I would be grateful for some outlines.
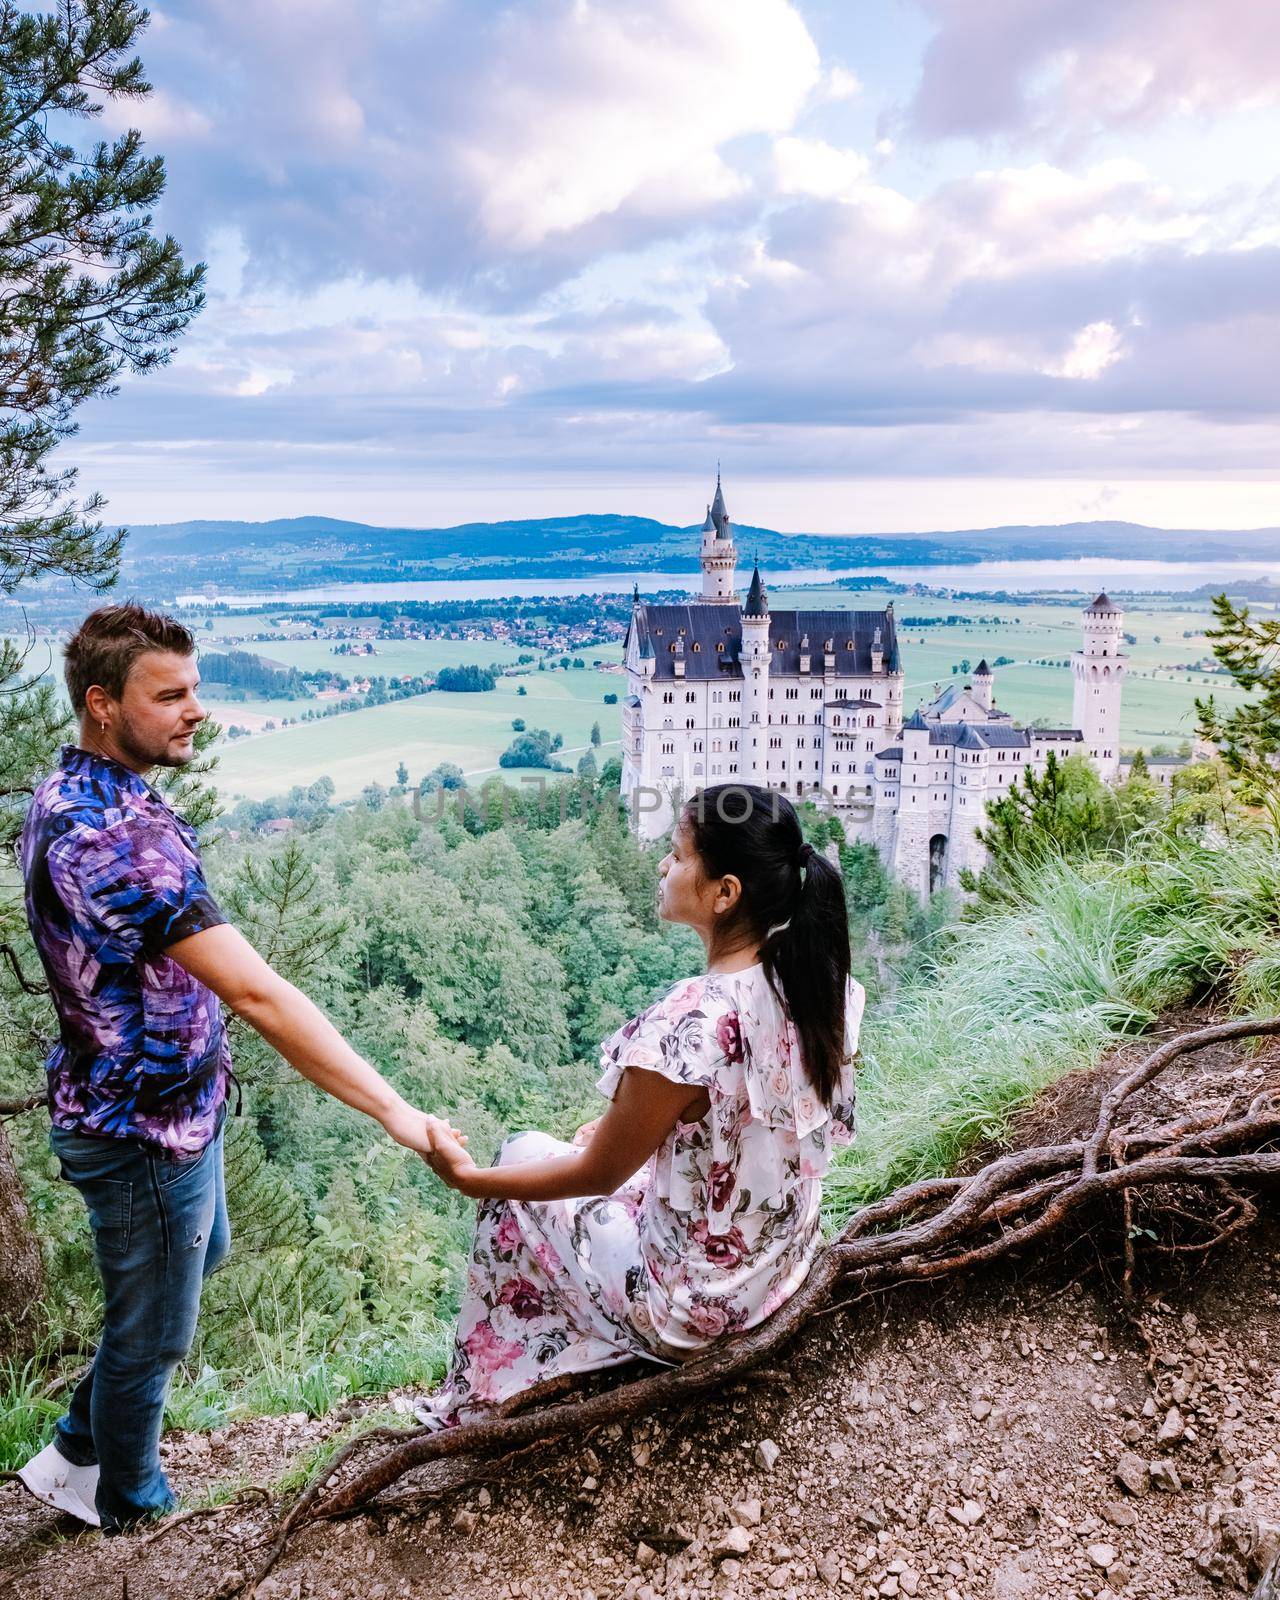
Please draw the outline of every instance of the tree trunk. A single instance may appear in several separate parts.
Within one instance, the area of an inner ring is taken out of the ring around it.
[[[45,1283],[43,1261],[39,1241],[33,1232],[22,1186],[14,1164],[10,1144],[0,1122],[0,1359],[11,1357],[23,1360],[33,1352],[41,1330],[41,1310],[44,1301]]]

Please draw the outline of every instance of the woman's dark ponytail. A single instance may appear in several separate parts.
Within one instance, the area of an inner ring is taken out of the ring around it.
[[[838,869],[804,840],[795,809],[785,797],[749,784],[724,784],[700,791],[686,806],[682,817],[705,872],[713,877],[736,875],[743,887],[738,907],[716,927],[719,942],[755,936],[768,981],[784,1000],[800,1037],[806,1074],[823,1103],[830,1106],[838,1084],[844,1051],[845,999],[851,959],[843,879]]]

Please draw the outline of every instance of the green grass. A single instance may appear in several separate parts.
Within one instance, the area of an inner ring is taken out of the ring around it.
[[[1050,864],[1027,878],[1022,905],[943,931],[934,971],[903,989],[890,1008],[869,1015],[864,1030],[857,1139],[828,1177],[827,1200],[833,1226],[854,1210],[906,1183],[945,1173],[979,1140],[1000,1135],[1011,1113],[1067,1072],[1090,1065],[1116,1040],[1141,1033],[1167,1008],[1216,992],[1244,1013],[1280,1010],[1280,964],[1275,947],[1280,925],[1280,839],[1260,828],[1217,849],[1182,841],[1167,848],[1154,838],[1137,840],[1126,860]]]
[[[351,798],[372,779],[389,785],[402,756],[414,777],[447,759],[480,778],[495,768],[514,714],[563,734],[574,765],[594,720],[599,719],[608,754],[620,735],[620,710],[602,703],[604,692],[625,693],[625,678],[590,670],[593,659],[617,661],[621,650],[614,644],[569,653],[587,660],[587,673],[532,673],[522,679],[529,695],[510,707],[498,696],[516,697],[513,680],[502,680],[494,696],[431,696],[409,708],[382,708],[323,723],[317,728],[279,730],[225,747],[221,778],[229,795],[262,799],[325,774],[333,778],[340,798]],[[1067,658],[1080,643],[1080,615],[1076,606],[1020,605],[896,596],[898,617],[965,615],[966,622],[916,631],[899,624],[908,708],[932,696],[934,683],[953,682],[952,665],[1005,654],[1019,664],[996,669],[996,700],[1020,722],[1041,718],[1067,726],[1073,713],[1070,669],[1032,663]],[[1238,691],[1197,674],[1169,674],[1173,665],[1207,656],[1208,606],[1174,597],[1153,597],[1130,607],[1125,626],[1139,641],[1129,648],[1131,673],[1122,704],[1121,739],[1125,748],[1177,745],[1194,734],[1194,697],[1211,689],[1227,706],[1239,703]],[[487,641],[380,641],[378,656],[365,662],[332,656],[327,641],[243,643],[242,647],[303,668],[328,665],[386,673],[435,670],[442,664],[515,659],[518,649]],[[779,589],[770,596],[776,606],[880,607],[887,601],[883,590]],[[244,724],[298,713],[300,704],[257,702],[226,704],[210,701],[220,720]],[[239,632],[269,626],[266,618],[216,623]],[[592,704],[574,710],[562,702],[584,698]]]
[[[44,1392],[51,1379],[45,1361],[34,1359],[22,1365],[11,1362],[0,1363],[0,1471],[15,1471],[50,1440],[54,1423],[64,1411],[66,1395],[48,1399]]]
[[[492,771],[510,738],[513,715],[563,734],[571,767],[586,745],[592,721],[599,720],[607,755],[618,746],[621,707],[603,705],[604,692],[626,695],[625,677],[591,670],[594,659],[616,663],[622,654],[617,644],[567,652],[586,661],[586,672],[530,673],[520,679],[529,693],[517,697],[517,681],[502,679],[493,695],[439,695],[270,732],[258,732],[265,721],[299,716],[313,701],[226,700],[209,684],[206,702],[220,723],[253,727],[252,738],[224,744],[220,780],[227,797],[264,799],[328,774],[340,799],[351,799],[372,780],[390,786],[401,758],[415,778],[445,760],[480,778]],[[1020,605],[896,596],[898,617],[963,615],[971,620],[941,628],[898,628],[906,673],[906,709],[932,696],[934,683],[953,682],[952,665],[1005,654],[1019,664],[1067,658],[1080,642],[1080,614],[1074,606]],[[1174,597],[1153,597],[1130,607],[1125,626],[1139,641],[1129,648],[1131,673],[1122,702],[1121,741],[1125,749],[1180,743],[1194,733],[1194,698],[1212,690],[1227,707],[1240,703],[1238,691],[1198,674],[1170,673],[1172,666],[1208,655],[1209,606]],[[215,633],[197,630],[202,647],[239,647],[305,670],[331,666],[347,675],[433,672],[446,664],[515,662],[520,649],[494,641],[379,641],[375,658],[335,657],[327,640],[253,641],[238,636],[272,627],[271,615],[215,619]],[[1062,726],[1071,721],[1072,685],[1069,669],[1023,664],[996,669],[996,701],[1022,722],[1042,717]],[[879,608],[887,602],[885,592],[811,587],[773,592],[774,605]]]
[[[625,678],[589,669],[536,673],[518,679],[502,678],[493,692],[431,694],[221,744],[217,783],[224,797],[265,798],[328,774],[340,799],[357,795],[369,782],[394,783],[397,764],[403,760],[414,782],[445,760],[480,778],[497,769],[499,756],[514,736],[511,726],[514,717],[563,736],[565,749],[558,758],[572,769],[589,743],[591,726],[599,721],[606,758],[620,738],[620,704],[605,705],[604,693],[625,694]],[[517,695],[518,682],[528,689],[524,697]]]

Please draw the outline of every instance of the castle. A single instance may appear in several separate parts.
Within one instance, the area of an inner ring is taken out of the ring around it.
[[[649,605],[636,594],[623,650],[628,684],[622,727],[622,794],[637,833],[655,839],[671,826],[678,803],[703,787],[738,780],[834,808],[850,838],[872,841],[894,873],[921,893],[958,885],[962,868],[980,869],[984,851],[977,837],[987,802],[1001,796],[1027,769],[1042,772],[1049,752],[1085,751],[1108,782],[1118,774],[1120,697],[1126,668],[1121,609],[1103,593],[1085,610],[1083,647],[1073,655],[1073,723],[1070,729],[1021,729],[995,704],[993,672],[982,660],[970,683],[950,686],[903,721],[904,682],[892,602],[881,611],[772,610],[757,565],[744,604],[735,590],[736,547],[719,477],[701,532],[701,596],[685,604]]]

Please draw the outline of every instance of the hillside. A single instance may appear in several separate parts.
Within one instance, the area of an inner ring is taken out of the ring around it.
[[[1191,1600],[1246,1591],[1244,1551],[1257,1521],[1280,1517],[1280,1464],[1273,1449],[1278,1404],[1268,1352],[1280,1338],[1279,1224],[1273,1211],[1197,1273],[1161,1260],[1141,1281],[1133,1319],[1118,1293],[1116,1217],[1099,1215],[1082,1245],[961,1282],[870,1299],[816,1320],[779,1362],[697,1409],[603,1430],[584,1445],[541,1450],[434,1504],[428,1475],[398,1485],[388,1513],[307,1532],[259,1593],[375,1600],[422,1594],[481,1600],[494,1594],[627,1600],[717,1597],[916,1596],[952,1600]],[[0,1493],[0,1559],[13,1597],[210,1596],[230,1586],[252,1560],[266,1521],[262,1508],[239,1504],[166,1533],[104,1542],[89,1533],[62,1544],[62,1525],[9,1490]],[[216,1435],[172,1438],[167,1461],[189,1496],[203,1485],[272,1481],[334,1428],[299,1416],[251,1421]],[[1280,1088],[1280,1045],[1252,1054],[1228,1047],[1195,1059],[1147,1092],[1142,1114],[1168,1118]],[[1016,1121],[1006,1143],[1017,1148],[1075,1136],[1091,1126],[1102,1090],[1146,1048],[1130,1046],[1056,1086]],[[1177,1029],[1208,1019],[1180,1014]]]
[[[612,571],[696,571],[698,527],[680,527],[641,517],[602,514],[465,524],[443,528],[386,528],[311,516],[263,522],[200,521],[136,527],[130,533],[125,567],[132,580],[169,576],[228,585],[261,584],[304,568],[313,580],[522,576],[565,578],[588,575],[595,568]],[[786,533],[745,524],[734,526],[741,560],[757,557],[766,568],[972,563],[983,559],[1175,559],[1193,561],[1280,557],[1280,528],[1239,531],[1152,528],[1122,522],[1082,522],[1038,527],[1014,525],[983,529],[847,536]]]

